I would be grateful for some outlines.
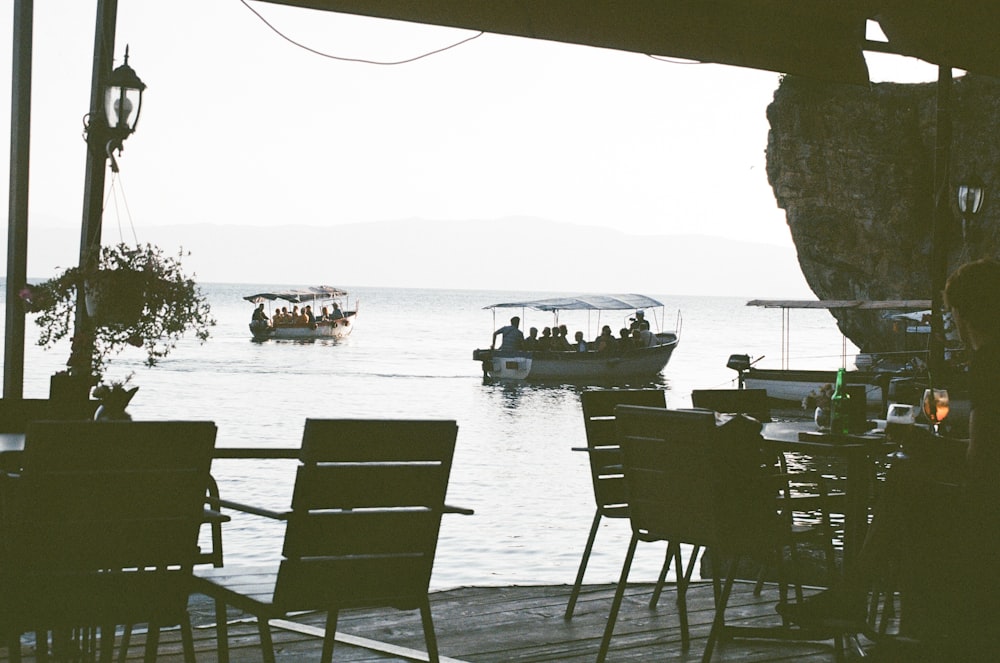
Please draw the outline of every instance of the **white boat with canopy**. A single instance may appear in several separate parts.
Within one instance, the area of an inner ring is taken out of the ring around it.
[[[271,339],[304,340],[327,338],[344,338],[352,332],[357,317],[358,301],[351,309],[349,295],[345,290],[329,286],[316,286],[298,289],[279,290],[257,293],[242,298],[256,306],[249,328],[254,340],[261,341]]]
[[[559,314],[568,311],[587,311],[587,350],[537,349],[524,348],[476,349],[472,358],[482,364],[484,379],[575,382],[591,380],[603,383],[633,379],[650,379],[656,377],[666,366],[679,340],[680,314],[673,332],[648,330],[640,333],[642,317],[657,329],[662,329],[664,319],[662,303],[652,298],[637,294],[597,294],[499,303],[484,307],[493,311],[495,329],[497,309],[522,309],[521,319],[526,320],[525,311],[532,310],[553,314],[550,326],[559,326]],[[606,347],[594,341],[604,324],[609,326],[618,341]],[[617,336],[620,329],[634,328],[633,337],[624,340]],[[526,322],[520,326],[522,331],[530,327]]]
[[[732,354],[726,366],[738,372],[740,388],[766,390],[770,399],[804,404],[810,395],[815,395],[825,385],[830,385],[835,381],[836,367],[821,370],[797,369],[790,367],[790,310],[839,309],[880,312],[882,319],[906,336],[920,335],[924,339],[916,341],[916,347],[923,345],[925,349],[907,349],[857,354],[853,368],[848,364],[846,336],[842,338],[842,349],[836,363],[847,368],[846,376],[848,385],[863,385],[869,405],[877,406],[883,411],[896,381],[911,382],[915,378],[926,378],[926,339],[929,329],[924,322],[931,305],[930,300],[750,300],[746,306],[781,309],[781,368],[761,368],[754,365],[763,357],[753,358],[746,354]],[[908,338],[906,346],[913,344]]]

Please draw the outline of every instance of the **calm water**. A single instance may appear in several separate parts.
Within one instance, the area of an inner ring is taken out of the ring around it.
[[[111,363],[108,376],[119,379],[134,370],[139,391],[129,409],[135,419],[208,419],[218,424],[218,446],[298,447],[305,418],[445,418],[458,420],[459,434],[448,502],[475,509],[477,515],[445,517],[434,572],[433,586],[572,583],[594,511],[586,455],[569,449],[586,444],[577,386],[483,385],[478,363],[471,359],[474,347],[488,347],[492,332],[516,311],[501,311],[497,320],[484,306],[497,302],[573,293],[545,293],[346,288],[361,300],[359,318],[351,338],[341,342],[251,342],[247,326],[253,307],[240,296],[276,286],[211,284],[205,286],[219,324],[208,343],[185,342],[155,369],[143,368],[140,354],[121,355]],[[666,329],[673,329],[678,310],[683,314],[681,341],[658,384],[666,388],[670,407],[689,407],[691,389],[733,386],[735,373],[724,366],[729,355],[738,352],[765,357],[759,366],[780,366],[781,311],[745,307],[745,299],[676,297],[647,291],[666,304]],[[279,509],[289,506],[294,461],[217,461],[213,469],[227,498]],[[795,367],[837,368],[843,339],[826,311],[795,311],[792,320],[791,353]],[[254,562],[278,557],[282,529],[239,516],[225,529],[226,562]],[[588,571],[587,582],[616,581],[629,536],[627,521],[604,521]],[[49,375],[63,367],[69,346],[46,351],[29,344],[26,352],[25,396],[47,397]],[[662,560],[662,551],[649,546],[638,552],[632,578],[654,579]],[[549,314],[526,311],[522,327],[550,325]],[[587,330],[588,318],[561,317],[571,330]],[[618,329],[625,318],[615,313],[598,321]],[[597,318],[591,318],[588,339],[598,335]],[[29,319],[29,343],[37,336]]]

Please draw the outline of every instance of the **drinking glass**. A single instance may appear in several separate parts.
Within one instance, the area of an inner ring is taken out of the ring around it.
[[[933,426],[934,434],[938,433],[940,422],[946,418],[949,412],[949,398],[947,390],[943,389],[926,389],[923,395],[922,404],[923,412]]]

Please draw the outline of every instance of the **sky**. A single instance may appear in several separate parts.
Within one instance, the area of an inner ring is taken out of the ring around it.
[[[780,79],[777,73],[720,65],[666,61],[640,54],[486,34],[439,53],[404,64],[384,65],[342,61],[324,55],[384,62],[405,60],[475,37],[473,32],[233,0],[120,0],[115,65],[129,45],[130,64],[147,85],[138,131],[125,142],[120,173],[106,193],[105,242],[125,226],[142,241],[145,228],[178,224],[281,226],[289,223],[322,226],[403,219],[488,220],[502,232],[504,217],[516,216],[610,228],[634,235],[704,235],[792,247],[787,225],[765,176],[766,110]],[[88,108],[96,1],[45,0],[35,3],[32,112],[30,228],[79,228],[82,211],[85,152],[81,124]],[[933,81],[937,70],[916,60],[874,55],[869,60],[873,80]],[[10,42],[0,50],[0,85],[10,89]],[[0,34],[11,35],[12,2],[0,17]],[[9,127],[9,106],[0,104],[0,126]]]

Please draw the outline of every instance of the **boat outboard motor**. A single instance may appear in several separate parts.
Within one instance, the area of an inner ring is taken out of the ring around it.
[[[738,372],[738,385],[739,389],[745,389],[745,375],[747,370],[755,363],[764,357],[759,358],[753,362],[751,362],[750,356],[746,354],[731,354],[727,362],[727,367]]]

